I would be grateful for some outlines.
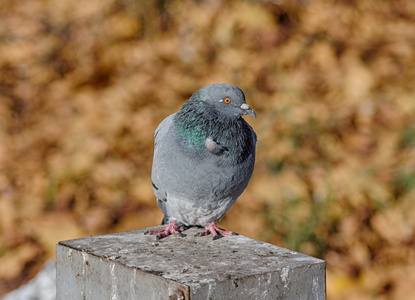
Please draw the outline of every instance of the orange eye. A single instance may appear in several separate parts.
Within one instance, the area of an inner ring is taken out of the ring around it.
[[[224,98],[223,102],[224,100],[224,103],[228,104],[231,103],[231,99],[229,97],[225,97],[227,98]]]

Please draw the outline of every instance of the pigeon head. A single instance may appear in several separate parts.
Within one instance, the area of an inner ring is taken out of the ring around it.
[[[201,89],[192,95],[188,102],[189,105],[196,105],[205,109],[207,113],[211,113],[221,118],[232,119],[237,119],[244,115],[256,117],[255,113],[245,101],[245,96],[241,89],[233,85],[227,84],[211,84]]]
[[[235,86],[227,84],[212,84],[201,89],[192,95],[176,115],[174,120],[176,133],[180,145],[189,153],[199,158],[210,153],[219,154],[228,153],[223,156],[232,155],[231,163],[245,159],[247,154],[244,148],[247,140],[251,140],[246,136],[251,136],[251,131],[249,126],[241,116],[245,115],[256,116],[254,112],[245,101],[245,97],[242,91]]]

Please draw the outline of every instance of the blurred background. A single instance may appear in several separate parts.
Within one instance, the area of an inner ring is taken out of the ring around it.
[[[415,0],[226,1],[222,0],[187,1],[90,0],[86,1],[2,0],[0,4],[0,296],[31,279],[47,260],[54,257],[55,244],[61,240],[160,225],[162,217],[153,195],[150,177],[154,130],[162,119],[174,112],[198,89],[215,82],[235,84],[245,92],[248,104],[256,111],[258,118],[246,118],[258,134],[256,167],[249,187],[218,225],[244,235],[327,260],[327,290],[329,299],[406,299],[415,298],[415,24]]]

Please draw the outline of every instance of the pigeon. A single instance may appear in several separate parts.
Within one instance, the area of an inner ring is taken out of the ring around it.
[[[256,142],[256,134],[251,127],[242,117],[244,115],[256,117],[255,113],[245,101],[245,96],[241,89],[233,85],[216,83],[207,86],[194,93],[178,112],[167,117],[160,123],[155,132],[154,152],[151,176],[154,193],[157,199],[157,203],[164,214],[162,225],[168,224],[163,230],[152,230],[145,233],[155,235],[157,240],[172,234],[183,237],[182,231],[193,226],[205,227],[197,236],[204,236],[210,234],[216,239],[226,235],[234,235],[235,233],[218,228],[215,223],[220,220],[246,188],[254,169]]]

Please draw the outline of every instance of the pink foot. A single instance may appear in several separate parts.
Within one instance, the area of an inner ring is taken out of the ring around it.
[[[172,220],[164,229],[158,230],[150,230],[144,233],[145,234],[156,235],[156,239],[158,240],[165,237],[170,235],[173,234],[176,236],[184,237],[186,235],[184,235],[180,232],[184,229],[182,225],[178,227],[175,220]]]
[[[200,232],[201,233],[196,234],[196,236],[204,236],[210,234],[208,233],[212,234],[213,238],[213,240],[215,240],[225,235],[237,235],[237,234],[231,231],[228,231],[221,229],[218,228],[215,223],[211,223],[205,227],[205,230]]]

